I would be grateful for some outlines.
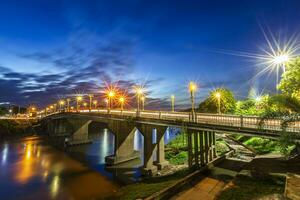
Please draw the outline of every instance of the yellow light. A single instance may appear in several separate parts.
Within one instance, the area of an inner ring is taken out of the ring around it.
[[[104,101],[107,103],[110,101],[106,98]]]
[[[66,103],[62,100],[60,101],[59,102],[60,105],[64,105]]]
[[[87,104],[85,101],[83,104],[86,108]]]
[[[255,99],[256,102],[260,102],[261,100],[261,96],[257,96]]]
[[[53,109],[55,107],[52,105],[51,104],[50,109]]]
[[[289,57],[288,54],[283,54],[275,56],[273,60],[274,64],[283,64],[289,61]]]
[[[196,91],[197,89],[197,84],[194,82],[190,82],[189,85],[189,91],[192,92]]]
[[[34,107],[32,107],[31,110],[34,111],[37,109]]]
[[[97,100],[94,100],[93,103],[95,105],[98,103]]]
[[[115,92],[113,91],[109,91],[108,94],[109,97],[111,98],[115,96]]]
[[[124,103],[125,99],[124,97],[120,97],[119,100],[120,103]]]
[[[83,97],[82,99],[82,96],[77,96],[76,99],[78,101],[82,101]]]
[[[171,95],[171,99],[175,99],[175,96],[173,95]]]
[[[218,92],[215,94],[216,98],[220,98],[221,96],[222,95]]]
[[[72,105],[71,107],[70,107],[72,111],[74,108]]]
[[[144,89],[140,86],[135,86],[134,89],[137,95],[142,95],[144,93]]]

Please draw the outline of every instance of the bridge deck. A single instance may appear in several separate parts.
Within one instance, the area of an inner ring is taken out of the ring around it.
[[[138,118],[135,110],[130,110],[110,110],[109,114],[107,110],[82,110],[77,113],[72,112],[70,113],[60,113],[66,115],[64,114],[80,117],[93,118],[95,121],[98,118],[109,118],[117,120],[123,120],[134,119],[135,122],[142,123],[148,123],[165,125],[180,126],[185,126],[191,129],[212,129],[216,131],[225,132],[232,132],[248,134],[253,135],[259,135],[264,136],[277,137],[282,131],[282,125],[283,120],[279,119],[270,119],[262,120],[261,118],[253,116],[222,115],[214,114],[209,114],[197,113],[196,120],[192,123],[190,113],[184,112],[172,112],[150,111],[141,111]],[[287,132],[296,133],[300,133],[300,121],[298,121],[289,123],[286,129]]]

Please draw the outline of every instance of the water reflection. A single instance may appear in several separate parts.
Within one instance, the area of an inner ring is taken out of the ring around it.
[[[0,195],[1,199],[41,199],[45,200],[50,199],[85,199],[100,198],[107,194],[111,193],[117,189],[117,185],[113,181],[124,184],[138,180],[140,176],[139,168],[142,164],[143,156],[141,159],[126,163],[113,168],[107,168],[105,165],[105,157],[114,153],[114,135],[106,129],[88,135],[93,140],[93,144],[85,145],[69,148],[67,154],[44,144],[40,140],[27,138],[17,143],[12,143],[0,144],[1,161],[0,170]],[[142,134],[138,130],[135,132],[134,145],[134,149],[138,151],[143,155],[143,147],[144,139]],[[165,144],[174,137],[175,130],[168,129],[165,135]]]
[[[20,142],[0,145],[1,153],[0,178],[0,195],[1,199],[54,199],[82,199],[99,198],[116,190],[118,187],[105,177],[94,171],[86,167],[79,162],[71,158],[60,151],[54,149],[41,143],[41,141],[33,140],[25,140]],[[82,188],[84,185],[84,191]]]

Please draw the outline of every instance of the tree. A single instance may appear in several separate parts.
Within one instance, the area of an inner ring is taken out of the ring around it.
[[[300,57],[298,57],[290,61],[286,66],[286,71],[283,73],[282,78],[280,82],[277,87],[285,94],[289,96],[290,95],[299,99],[300,101]]]
[[[198,111],[201,112],[213,113],[217,113],[218,111],[218,102],[220,98],[220,107],[221,113],[233,113],[235,109],[236,101],[233,94],[229,89],[223,88],[219,88],[215,90],[210,92],[210,94],[207,99],[200,103]],[[220,96],[218,98],[216,94],[220,94]]]

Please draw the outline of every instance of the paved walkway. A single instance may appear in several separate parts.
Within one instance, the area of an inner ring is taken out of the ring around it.
[[[207,177],[206,177],[203,179],[192,188],[189,189],[173,197],[172,200],[201,200],[199,199],[206,200],[214,200],[216,196],[224,187],[226,183],[222,181],[213,178]]]
[[[296,200],[300,200],[300,175],[292,174],[287,174],[286,184],[285,195],[290,199]]]

